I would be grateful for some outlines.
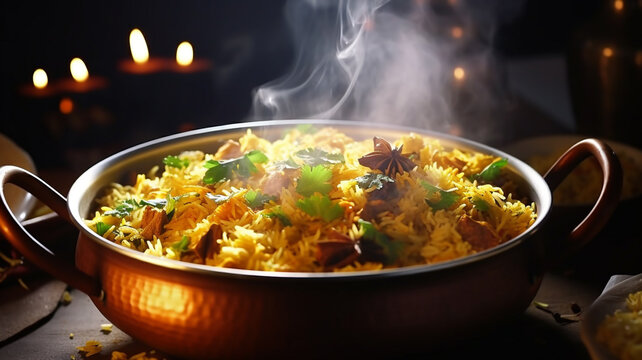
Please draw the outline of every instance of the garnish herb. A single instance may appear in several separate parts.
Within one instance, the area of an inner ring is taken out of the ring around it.
[[[262,215],[268,218],[273,218],[275,217],[279,219],[284,226],[291,226],[292,224],[289,218],[283,211],[280,206],[274,206],[269,213],[266,213]]]
[[[299,200],[296,202],[297,207],[309,215],[315,217],[319,217],[326,222],[329,222],[342,216],[344,212],[343,208],[337,204],[332,202],[327,195],[312,195],[312,196]]]
[[[317,192],[321,194],[327,195],[330,191],[332,187],[331,186],[330,181],[332,177],[332,171],[322,165],[311,167],[305,164],[301,172],[301,176],[298,181],[296,189],[297,193],[307,197]]]
[[[302,134],[308,134],[313,133],[317,130],[316,129],[313,124],[300,124],[296,126],[296,130],[297,130]]]
[[[175,213],[175,208],[176,202],[180,197],[175,198],[169,195],[169,192],[167,196],[165,210],[168,221],[170,221]]]
[[[199,193],[189,193],[173,197],[169,193],[166,199],[153,199],[147,200],[143,199],[139,201],[135,199],[128,199],[120,203],[115,209],[105,212],[104,215],[114,216],[122,218],[129,215],[136,209],[146,206],[150,206],[159,209],[164,209],[168,217],[168,220],[171,220],[173,214],[176,201],[184,197],[191,196],[199,197]]]
[[[138,206],[141,207],[146,206],[150,206],[155,208],[162,209],[167,205],[168,201],[167,199],[160,199],[144,200],[144,199],[139,201]]]
[[[472,175],[471,180],[481,180],[487,182],[492,181],[498,177],[502,168],[507,165],[509,159],[503,158],[490,164],[481,171],[480,173]]]
[[[277,171],[290,170],[295,170],[300,168],[300,164],[299,166],[292,158],[287,159],[289,160],[284,161],[280,161],[275,163],[271,165],[271,168]]]
[[[461,197],[454,191],[457,189],[444,190],[436,186],[430,184],[424,181],[421,181],[422,186],[428,191],[427,197],[425,200],[428,205],[435,211],[437,210],[446,209],[452,206]]]
[[[245,195],[245,199],[248,206],[253,209],[262,209],[265,203],[277,199],[277,197],[264,194],[258,191],[252,190],[248,190]]]
[[[135,199],[127,199],[120,203],[115,209],[105,212],[104,215],[113,216],[121,218],[125,217],[131,214],[132,211],[139,207],[139,206]]]
[[[106,224],[103,222],[97,222],[96,225],[96,231],[98,235],[103,236],[111,227],[111,225]]]
[[[385,257],[384,264],[390,264],[396,261],[403,247],[402,243],[391,240],[386,234],[376,229],[372,223],[361,219],[360,218],[359,223],[363,232],[363,239],[370,240],[381,248],[382,254]]]
[[[382,189],[385,183],[393,183],[396,181],[389,176],[379,173],[367,173],[366,175],[359,177],[355,179],[360,188],[365,189],[369,188],[374,187],[378,190]]]
[[[339,153],[329,153],[323,150],[315,148],[306,148],[308,149],[301,150],[296,153],[296,156],[303,160],[304,163],[311,166],[315,166],[325,164],[337,164],[345,162],[343,154]]]
[[[182,236],[181,240],[174,243],[170,245],[171,248],[176,251],[180,253],[187,251],[190,243],[190,240],[188,236],[184,235],[185,236]]]
[[[163,161],[164,164],[171,167],[180,168],[186,167],[190,164],[188,159],[181,159],[177,156],[169,155],[164,158]]]
[[[206,197],[213,201],[218,205],[219,205],[229,200],[234,196],[235,196],[237,192],[234,192],[229,195],[219,195],[210,193],[206,193]]]
[[[484,200],[476,196],[472,198],[471,202],[477,210],[484,212],[487,211],[490,207],[490,205]]]
[[[203,165],[207,170],[203,179],[204,184],[213,184],[225,179],[230,179],[233,173],[235,173],[239,176],[244,177],[248,177],[258,171],[255,164],[260,163],[266,163],[268,160],[267,156],[258,150],[253,150],[241,157],[223,161],[209,160]]]
[[[264,163],[268,162],[268,157],[262,152],[258,150],[253,150],[251,151],[245,155],[251,162],[255,164],[258,163]]]

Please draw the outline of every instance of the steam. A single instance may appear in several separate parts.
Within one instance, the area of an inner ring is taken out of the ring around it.
[[[503,91],[502,77],[498,76],[490,47],[497,21],[515,16],[521,7],[521,1],[507,1],[499,7],[500,0],[477,1],[478,5],[464,4],[462,0],[415,1],[398,1],[389,3],[385,0],[301,1],[294,0],[286,4],[286,17],[292,29],[293,39],[298,55],[292,69],[286,76],[268,83],[255,90],[250,120],[275,119],[303,119],[307,118],[357,120],[391,123],[441,131],[457,132],[465,125],[461,119],[478,111],[482,107],[495,107],[508,97]],[[453,69],[460,65],[466,72],[464,79],[453,79]]]

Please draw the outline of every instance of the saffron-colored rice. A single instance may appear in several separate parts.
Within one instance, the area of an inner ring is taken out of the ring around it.
[[[157,256],[215,266],[254,270],[307,272],[376,270],[384,268],[438,263],[474,254],[473,246],[458,232],[458,223],[463,216],[488,224],[502,243],[525,231],[536,219],[535,203],[522,203],[523,197],[513,194],[510,179],[503,178],[502,187],[491,182],[481,183],[471,178],[499,159],[495,156],[458,149],[447,149],[439,141],[416,134],[409,134],[398,139],[385,139],[411,156],[416,166],[413,170],[393,176],[399,194],[386,210],[369,220],[374,228],[398,246],[399,254],[389,262],[358,259],[330,269],[319,261],[319,244],[339,233],[357,243],[364,237],[364,228],[359,223],[373,188],[361,189],[356,178],[376,171],[360,164],[358,159],[373,150],[373,140],[356,141],[334,128],[327,127],[308,134],[296,128],[286,133],[283,138],[272,142],[257,136],[249,130],[238,141],[242,154],[258,149],[267,156],[269,162],[256,164],[257,172],[246,178],[234,176],[213,184],[204,184],[203,179],[208,169],[203,165],[209,160],[222,160],[220,154],[206,154],[197,150],[174,155],[189,165],[181,168],[169,166],[138,175],[133,185],[113,184],[96,200],[98,205],[94,216],[85,222],[95,231],[99,222],[110,227],[102,236],[120,245]],[[296,152],[309,148],[319,149],[331,154],[342,153],[344,162],[323,165],[331,171],[329,199],[343,209],[343,215],[329,221],[307,214],[296,203],[306,197],[296,191],[301,169],[289,171],[291,178],[274,199],[259,209],[249,207],[244,195],[253,190],[262,191],[267,176],[276,171],[272,165],[292,159],[300,166],[302,161],[295,156]],[[137,208],[123,218],[106,214],[127,199],[141,200],[164,199],[177,198],[174,214],[159,233],[148,239],[142,236],[144,207]],[[423,181],[456,194],[457,200],[445,209],[433,209],[426,200],[427,194]],[[222,232],[216,240],[217,252],[205,258],[195,255],[198,245],[213,226],[219,226]],[[290,225],[271,215],[277,208],[286,216]],[[212,200],[212,195],[229,196],[226,201],[218,204]],[[189,242],[182,250],[175,246],[185,239]],[[481,209],[474,203],[481,200],[489,206]]]

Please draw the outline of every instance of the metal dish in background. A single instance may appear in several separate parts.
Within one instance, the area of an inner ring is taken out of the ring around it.
[[[629,294],[642,290],[642,273],[634,276],[626,275],[614,275],[606,285],[603,292],[593,303],[584,314],[580,329],[581,338],[588,350],[590,355],[593,360],[617,360],[616,356],[610,352],[608,348],[597,340],[597,334],[598,328],[608,315],[612,315],[618,310],[626,310],[626,299]]]
[[[138,340],[166,353],[185,358],[303,357],[308,358],[383,356],[394,357],[426,353],[445,344],[459,343],[469,335],[477,334],[522,314],[535,296],[550,262],[562,260],[564,251],[584,246],[607,221],[620,196],[621,175],[617,159],[610,148],[598,140],[588,139],[573,145],[545,179],[519,159],[493,148],[466,139],[416,129],[350,121],[299,121],[288,120],[236,124],[192,131],[148,142],[111,156],[90,168],[75,181],[66,199],[41,180],[19,168],[0,167],[0,184],[17,183],[34,194],[57,213],[79,229],[75,261],[70,263],[49,252],[11,217],[5,208],[0,207],[1,228],[17,249],[39,266],[89,295],[98,309],[116,326]],[[96,194],[112,181],[124,181],[137,173],[144,173],[168,154],[197,149],[212,153],[228,139],[240,137],[249,127],[259,136],[274,140],[285,130],[302,123],[335,127],[358,141],[376,136],[395,138],[413,132],[438,139],[447,146],[493,154],[509,159],[508,170],[521,178],[525,193],[537,204],[538,218],[532,226],[514,239],[477,254],[438,264],[348,273],[282,273],[220,268],[160,258],[123,247],[100,237],[85,225],[84,220],[93,208]],[[601,197],[589,215],[569,236],[548,225],[551,203],[551,192],[577,163],[588,156],[595,156],[604,169],[606,180]]]

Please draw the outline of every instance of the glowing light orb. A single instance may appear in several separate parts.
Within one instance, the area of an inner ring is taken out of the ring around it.
[[[73,58],[70,63],[70,71],[72,76],[75,81],[79,82],[83,82],[87,80],[89,76],[88,70],[84,62],[79,58]]]
[[[48,77],[46,73],[43,69],[39,68],[34,71],[33,76],[33,83],[36,88],[41,89],[45,88],[47,86],[48,82]]]
[[[144,37],[142,33],[139,29],[135,28],[130,33],[129,39],[130,49],[134,62],[141,64],[147,62],[149,58],[149,53],[147,45]]]
[[[181,43],[177,46],[176,56],[176,60],[179,65],[183,66],[187,66],[191,64],[193,60],[193,47],[189,42],[185,41]]]

